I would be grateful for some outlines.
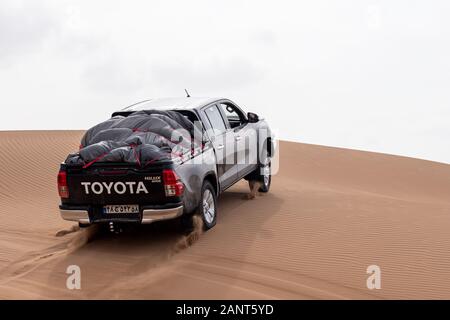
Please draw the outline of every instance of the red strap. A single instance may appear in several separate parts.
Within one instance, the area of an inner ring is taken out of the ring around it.
[[[173,141],[167,138],[162,135],[148,129],[143,130],[139,128],[132,128],[132,131],[135,132],[152,133],[160,137],[161,137],[167,141],[168,141],[174,144],[178,144],[181,142],[179,141]]]
[[[146,162],[143,167],[145,167],[150,164],[162,158],[162,156],[159,156],[159,157],[152,159]],[[183,154],[181,153],[177,154],[173,152],[171,152],[171,154],[181,158],[183,158]]]
[[[107,152],[97,157],[88,163],[83,166],[83,169],[87,168],[107,155],[110,151]],[[138,153],[136,149],[136,144],[133,143],[129,145],[133,150],[136,161],[137,162],[140,167],[141,165],[141,164]],[[144,164],[144,168],[145,167],[151,163],[152,163],[160,159],[161,159],[162,156],[160,156],[156,158],[148,161]],[[183,158],[183,153],[180,152],[180,153],[171,152],[171,154],[181,158],[182,160]]]
[[[140,167],[141,165],[141,163],[139,158],[140,158],[138,153],[136,149],[136,144],[131,144],[130,146],[132,149],[133,150],[136,161],[137,162]]]
[[[87,168],[93,164],[94,163],[98,161],[108,154],[109,152],[109,151],[97,157],[88,163],[83,166],[83,169]]]
[[[145,163],[143,167],[145,168],[146,166],[160,159],[161,157],[161,156],[150,160]]]

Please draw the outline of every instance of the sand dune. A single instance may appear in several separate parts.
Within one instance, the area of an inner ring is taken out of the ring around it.
[[[62,299],[123,298],[153,299],[170,298],[244,298],[331,299],[450,298],[450,165],[381,154],[285,142],[280,145],[280,172],[274,177],[271,193],[252,200],[244,199],[249,187],[243,181],[224,193],[219,200],[220,215],[217,226],[187,247],[179,245],[184,236],[175,223],[162,223],[146,226],[117,236],[88,230],[76,231],[56,238],[57,231],[70,229],[73,225],[60,219],[57,209],[56,175],[59,163],[68,153],[77,149],[82,131],[0,132],[0,299],[20,298]],[[67,290],[66,285],[66,267],[73,264],[80,266],[82,274],[81,290]],[[366,286],[366,267],[373,264],[381,266],[381,290],[368,290]]]

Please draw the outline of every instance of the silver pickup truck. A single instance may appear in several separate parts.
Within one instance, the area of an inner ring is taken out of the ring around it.
[[[96,223],[118,224],[127,223],[150,223],[161,220],[173,219],[181,216],[186,217],[196,214],[201,216],[206,230],[216,225],[217,215],[217,199],[219,195],[242,178],[260,182],[259,192],[268,192],[271,184],[271,158],[274,153],[274,138],[266,122],[253,113],[245,113],[233,102],[228,99],[218,98],[188,98],[177,98],[153,99],[140,102],[113,113],[111,119],[131,117],[138,112],[153,110],[162,110],[182,115],[184,119],[195,125],[201,134],[200,143],[190,151],[176,157],[157,159],[146,165],[124,161],[102,161],[99,156],[93,161],[65,162],[61,164],[58,176],[58,189],[61,200],[60,213],[63,219],[77,222],[83,227]],[[86,147],[86,134],[82,141],[80,148]]]

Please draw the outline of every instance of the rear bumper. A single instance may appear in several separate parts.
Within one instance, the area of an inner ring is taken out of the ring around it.
[[[144,224],[149,224],[157,221],[173,219],[183,215],[184,206],[180,205],[179,206],[167,208],[155,208],[143,207],[140,214],[140,217],[131,219],[123,217],[103,217],[99,218],[92,214],[90,216],[90,207],[84,207],[80,208],[72,207],[60,206],[60,214],[62,219],[87,224],[102,222],[136,222]]]
[[[65,220],[72,221],[76,221],[85,224],[89,224],[90,222],[89,213],[88,215],[88,210],[70,209],[64,209],[60,208],[60,213],[61,217]]]
[[[177,206],[179,207],[164,209],[144,209],[142,212],[142,218],[141,223],[144,224],[148,224],[156,221],[173,219],[178,217],[182,215],[183,211],[183,206]]]

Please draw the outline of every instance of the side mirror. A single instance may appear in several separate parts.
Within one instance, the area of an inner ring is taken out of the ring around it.
[[[259,121],[259,118],[257,114],[250,112],[247,113],[248,122],[251,123],[255,123]]]

